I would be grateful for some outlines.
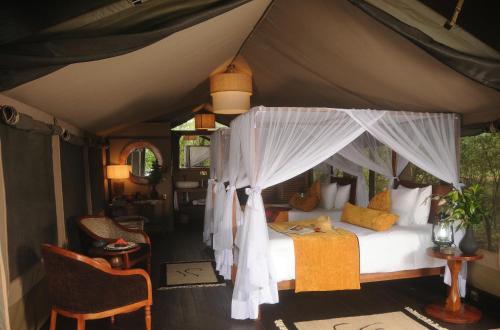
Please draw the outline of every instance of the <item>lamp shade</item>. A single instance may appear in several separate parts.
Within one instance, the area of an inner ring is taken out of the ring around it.
[[[211,129],[215,128],[215,114],[204,110],[200,110],[202,111],[197,112],[194,117],[195,121],[195,128],[198,130],[202,130]]]
[[[240,114],[246,112],[250,109],[250,97],[252,94],[252,76],[243,72],[236,72],[233,66],[231,70],[210,76],[210,89],[212,100],[213,112],[217,114]]]
[[[108,165],[107,167],[106,165],[107,178],[110,179],[125,179],[129,178],[130,174],[130,166],[128,165]]]

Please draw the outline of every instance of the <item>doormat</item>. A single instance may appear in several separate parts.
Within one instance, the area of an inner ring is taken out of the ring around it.
[[[288,327],[285,322],[281,319],[274,321],[276,329],[283,330],[295,329],[302,330],[357,330],[361,329],[368,330],[382,329],[387,330],[398,330],[402,329],[415,330],[424,330],[428,329],[447,330],[447,329],[409,307],[405,307],[405,312],[393,312],[377,314],[346,317],[318,320],[296,322]]]
[[[170,262],[161,264],[161,281],[159,290],[164,290],[184,288],[208,287],[221,286],[225,286],[226,284],[223,277],[216,274],[215,269],[215,262],[208,260],[203,261]]]

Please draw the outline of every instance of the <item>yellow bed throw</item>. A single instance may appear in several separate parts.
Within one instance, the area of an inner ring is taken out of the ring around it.
[[[353,233],[341,228],[332,228],[329,217],[323,216],[313,220],[273,223],[268,224],[270,228],[288,235],[294,240],[295,262],[295,292],[314,291],[324,291],[360,289],[360,279],[359,246],[357,236]],[[289,229],[298,225],[303,227],[316,228],[317,231],[302,235],[290,233]]]

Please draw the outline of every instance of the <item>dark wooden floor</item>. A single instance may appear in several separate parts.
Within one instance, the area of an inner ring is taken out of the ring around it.
[[[153,329],[275,329],[274,320],[282,319],[293,329],[293,322],[309,320],[397,311],[401,310],[406,306],[412,307],[423,314],[423,307],[428,303],[445,295],[445,288],[440,277],[422,279],[394,281],[365,284],[360,291],[346,291],[319,293],[307,293],[295,294],[290,291],[280,291],[280,304],[267,305],[262,308],[262,322],[230,320],[230,312],[232,288],[230,284],[225,287],[196,288],[161,291],[154,289],[153,296],[154,305],[152,311]],[[163,239],[153,238],[153,253],[152,282],[155,289],[159,283],[159,264],[168,261],[180,261],[210,259],[211,254],[201,241],[201,232],[173,232]],[[115,329],[144,330],[142,311],[116,317]],[[451,329],[491,329],[500,327],[500,315],[486,314],[481,323],[471,326],[454,326],[441,322],[441,326]],[[87,322],[87,329],[110,329],[108,320]],[[76,329],[76,324],[71,320],[59,318],[57,329]]]

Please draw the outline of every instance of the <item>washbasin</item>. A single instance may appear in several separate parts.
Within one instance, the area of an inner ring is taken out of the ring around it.
[[[176,181],[175,184],[177,188],[183,189],[196,188],[199,186],[199,182],[197,181]]]

